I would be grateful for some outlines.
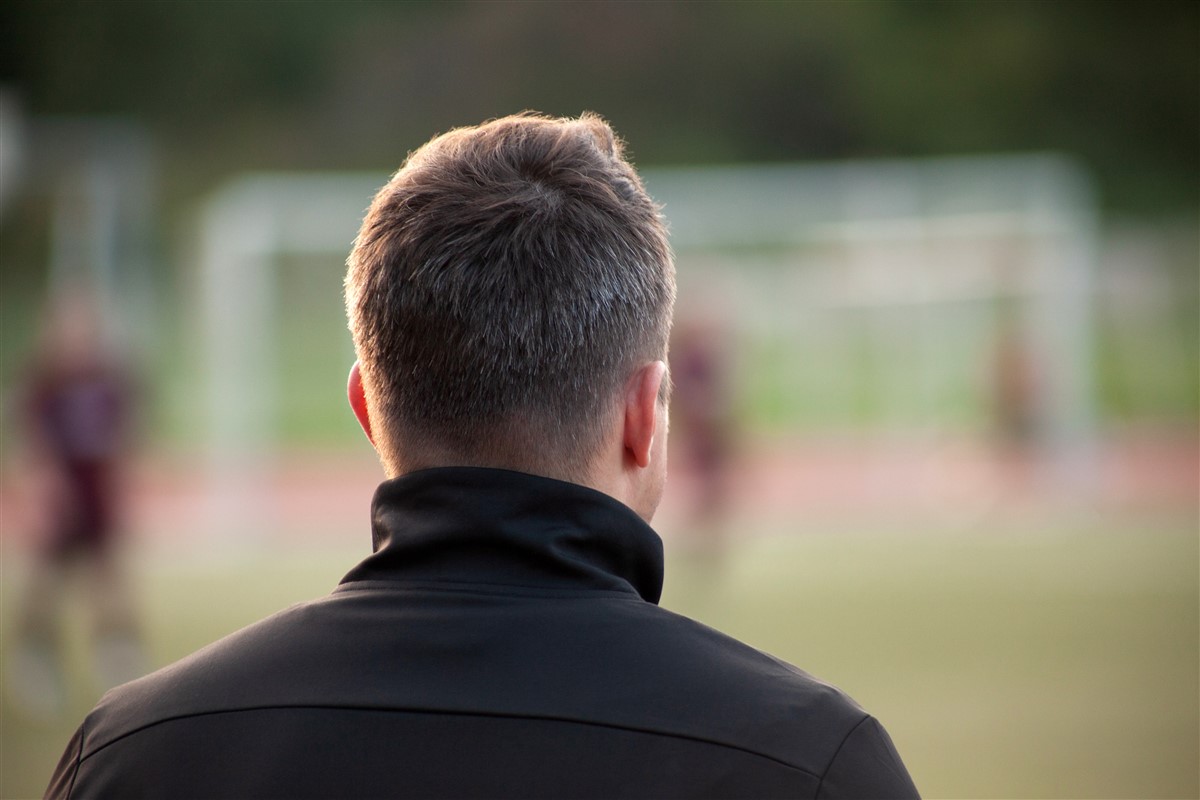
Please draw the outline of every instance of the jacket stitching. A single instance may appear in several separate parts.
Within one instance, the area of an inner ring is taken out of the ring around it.
[[[83,749],[86,738],[87,719],[85,718],[81,726],[78,748],[66,797],[70,800],[73,793],[74,785],[77,779],[83,758]]]
[[[850,729],[839,744],[833,755],[826,766],[820,777],[814,798],[819,798],[825,779],[840,753],[854,732],[866,722],[871,719],[871,715],[866,715],[854,726]]]
[[[385,708],[365,706],[296,704],[298,705],[270,705],[206,711],[175,715],[151,722],[128,731],[102,744],[81,758],[80,762],[95,756],[113,744],[141,732],[166,723],[208,716],[249,712],[291,709],[307,709],[385,713],[439,714],[444,715],[544,721],[583,725],[698,742],[749,754],[816,778],[820,777],[813,772],[770,755],[748,748],[716,740],[691,735],[618,724],[545,715],[493,713],[481,711],[456,711],[440,709],[405,708]]]

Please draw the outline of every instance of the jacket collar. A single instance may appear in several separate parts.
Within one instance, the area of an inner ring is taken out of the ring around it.
[[[523,587],[544,590],[591,589],[635,593],[648,602],[658,603],[663,581],[663,551],[661,539],[634,511],[608,495],[580,485],[508,470],[452,467],[415,471],[379,485],[372,503],[373,554],[344,577],[342,585],[361,581],[391,580]]]

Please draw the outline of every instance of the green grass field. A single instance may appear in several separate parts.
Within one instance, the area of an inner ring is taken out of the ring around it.
[[[720,562],[669,551],[665,606],[719,627],[839,685],[884,721],[926,797],[1197,797],[1200,793],[1200,607],[1197,582],[1200,554],[1194,513],[1085,516],[1054,524],[1006,522],[978,531],[865,530],[795,537],[769,530],[736,544]],[[162,549],[134,560],[154,662],[164,663],[291,602],[326,593],[362,554],[357,548],[308,546],[282,555],[243,551],[236,559],[181,558]],[[82,618],[71,618],[75,668],[72,709],[59,723],[34,726],[5,700],[0,735],[0,796],[14,798],[38,796],[74,726],[97,697],[82,676]],[[23,559],[10,551],[4,561],[4,629],[8,643]]]

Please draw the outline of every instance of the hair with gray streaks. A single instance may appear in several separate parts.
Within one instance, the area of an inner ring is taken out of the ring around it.
[[[381,456],[392,473],[442,463],[470,463],[532,470],[549,463],[562,473],[578,477],[596,451],[609,409],[630,372],[642,362],[665,357],[675,293],[674,268],[663,220],[609,125],[593,113],[571,120],[526,113],[444,133],[414,152],[372,202],[348,260],[346,297],[349,325],[363,374]]]

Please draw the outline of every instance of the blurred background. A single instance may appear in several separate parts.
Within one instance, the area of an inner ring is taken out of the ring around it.
[[[603,114],[623,136],[672,227],[680,287],[675,338],[672,479],[656,525],[668,545],[665,606],[717,626],[841,686],[884,721],[924,795],[931,797],[1198,797],[1200,789],[1200,12],[1184,3],[49,3],[9,1],[0,8],[0,515],[1,796],[39,796],[71,732],[107,685],[171,661],[286,604],[324,594],[369,550],[367,504],[382,473],[343,401],[352,354],[340,300],[343,263],[369,198],[411,150],[442,130],[521,110]]]

